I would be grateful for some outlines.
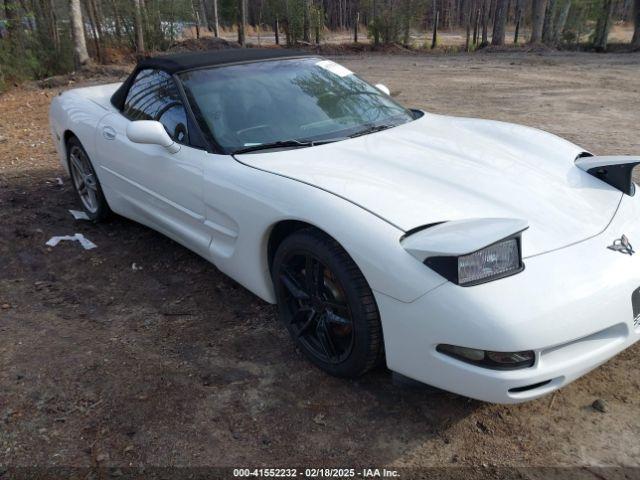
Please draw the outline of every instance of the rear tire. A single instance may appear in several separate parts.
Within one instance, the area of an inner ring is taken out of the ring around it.
[[[378,309],[372,292],[366,280],[357,266],[342,247],[334,240],[318,230],[310,228],[294,232],[282,242],[275,253],[272,268],[272,277],[277,297],[279,316],[296,344],[309,360],[326,372],[335,376],[352,378],[360,376],[378,365],[384,357],[382,331]]]
[[[80,201],[83,209],[91,220],[95,222],[99,222],[108,218],[111,213],[99,181],[89,157],[78,138],[74,136],[69,139],[67,143],[67,160],[73,186]]]

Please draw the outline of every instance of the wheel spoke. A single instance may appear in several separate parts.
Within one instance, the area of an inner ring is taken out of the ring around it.
[[[99,184],[88,158],[78,147],[73,147],[70,152],[69,157],[69,164],[72,180],[81,201],[85,209],[92,213],[98,212],[99,206],[99,200],[98,193]]]
[[[308,293],[301,287],[299,283],[291,273],[286,269],[282,269],[280,276],[280,279],[284,285],[293,297],[298,300],[305,300],[309,299]]]
[[[316,314],[315,310],[311,310],[311,314],[309,317],[297,333],[296,336],[298,338],[308,330],[312,324],[316,316]]]
[[[316,331],[317,337],[319,341],[322,348],[329,359],[335,358],[337,356],[336,349],[326,324],[323,320],[317,323]]]
[[[73,165],[76,169],[80,175],[85,176],[86,174],[84,170],[83,166],[80,160],[76,154],[71,154],[70,156],[70,160]]]
[[[76,188],[80,189],[83,184],[83,176],[81,172],[79,172],[75,165],[71,165],[71,175]]]
[[[351,320],[347,318],[338,315],[331,311],[326,312],[326,317],[327,321],[333,324],[340,325],[351,325]]]
[[[323,300],[323,304],[329,309],[335,312],[344,314],[349,315],[349,310],[348,305],[328,300]]]
[[[88,175],[84,177],[84,182],[85,184],[88,188],[89,189],[93,191],[97,191],[97,185],[96,180],[93,174]]]
[[[87,199],[87,200],[90,205],[90,210],[94,210],[95,209],[97,204],[97,200],[96,191],[88,187],[88,184],[87,187],[86,191]]]
[[[291,323],[296,324],[307,320],[309,316],[315,313],[313,309],[307,306],[303,306],[295,312],[291,319]]]

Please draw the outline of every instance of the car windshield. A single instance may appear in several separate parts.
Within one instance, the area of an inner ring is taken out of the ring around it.
[[[195,114],[207,134],[219,145],[228,152],[249,151],[272,145],[279,148],[311,145],[376,131],[411,121],[414,117],[411,111],[401,106],[376,88],[370,85],[345,68],[329,60],[308,58],[260,62],[194,70],[182,73],[180,77]]]

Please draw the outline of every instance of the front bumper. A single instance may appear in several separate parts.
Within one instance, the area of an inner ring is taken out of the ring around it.
[[[625,196],[612,222],[603,233],[569,247],[526,259],[524,272],[513,276],[473,287],[461,287],[448,282],[410,303],[404,303],[380,293],[375,293],[382,318],[388,367],[392,370],[431,385],[480,400],[498,403],[515,403],[536,398],[563,386],[585,374],[640,339],[640,327],[635,325],[631,299],[633,291],[640,287],[640,254],[630,256],[606,248],[623,234],[640,246],[640,198]],[[509,371],[499,371],[471,365],[437,352],[435,347],[441,343],[494,351],[513,351],[534,350],[537,358],[533,367]]]

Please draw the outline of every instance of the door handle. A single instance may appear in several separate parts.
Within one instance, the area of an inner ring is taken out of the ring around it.
[[[102,131],[103,135],[104,138],[108,140],[114,140],[116,136],[116,132],[113,128],[109,126],[105,126]]]

